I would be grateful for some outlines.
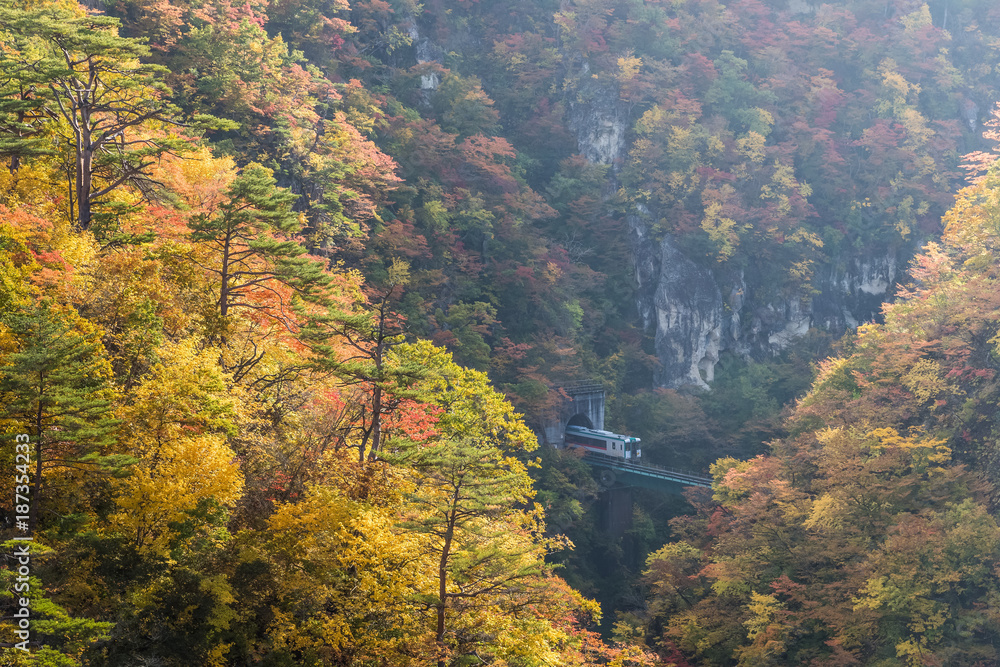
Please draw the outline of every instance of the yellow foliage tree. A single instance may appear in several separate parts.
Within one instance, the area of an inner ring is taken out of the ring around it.
[[[240,497],[243,481],[232,451],[226,444],[227,432],[232,432],[239,409],[239,401],[229,394],[224,374],[218,369],[212,351],[197,352],[193,340],[175,344],[166,344],[157,351],[161,361],[135,392],[132,403],[122,408],[125,425],[122,436],[128,444],[127,451],[141,460],[129,476],[118,483],[117,510],[110,526],[131,536],[144,551],[164,552],[186,523],[194,519],[205,520]]]
[[[302,502],[282,506],[269,520],[265,555],[275,566],[275,576],[282,582],[274,617],[268,629],[270,651],[276,655],[312,656],[321,664],[373,664],[379,660],[397,666],[424,665],[431,656],[426,651],[428,631],[412,603],[412,591],[426,588],[426,571],[418,536],[394,527],[399,498],[396,493],[377,504],[353,501],[338,486],[314,486]],[[406,477],[386,469],[397,492],[412,488]],[[352,465],[345,457],[333,465]]]

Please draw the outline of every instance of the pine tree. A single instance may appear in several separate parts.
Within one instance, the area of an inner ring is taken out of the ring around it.
[[[206,245],[211,251],[211,261],[198,263],[202,268],[219,277],[216,311],[221,318],[220,342],[225,348],[230,315],[240,309],[257,311],[291,329],[289,292],[308,296],[328,282],[321,263],[306,257],[307,249],[291,237],[302,231],[303,222],[292,206],[295,196],[286,189],[278,188],[270,170],[253,162],[246,167],[229,188],[226,201],[214,212],[198,214],[189,224],[192,240]],[[228,365],[227,369],[238,380],[260,361],[262,353],[256,351],[254,355]],[[266,305],[250,297],[255,292],[268,292],[278,305]]]
[[[42,667],[48,666],[79,665],[81,653],[105,639],[116,623],[97,620],[82,614],[77,615],[57,602],[43,584],[41,577],[30,576],[26,591],[15,567],[5,567],[0,570],[0,611],[4,620],[0,622],[0,634],[15,638],[14,630],[18,629],[18,620],[13,615],[18,607],[21,596],[30,599],[32,632],[27,645],[31,650],[30,654],[16,647],[16,642],[0,642],[0,664],[13,666],[32,665]],[[54,550],[33,541],[30,548],[32,562],[36,567],[57,555]],[[6,552],[14,553],[17,547],[28,543],[12,541],[2,544]]]
[[[43,132],[48,117],[45,111],[45,86],[24,63],[19,63],[7,53],[0,53],[0,133],[0,155],[9,157],[9,170],[12,175],[16,175],[24,158],[50,154],[54,151],[46,144]]]
[[[539,536],[543,529],[539,510],[512,509],[526,506],[534,494],[525,466],[518,460],[505,456],[496,448],[471,439],[454,439],[416,448],[406,462],[422,474],[410,498],[407,519],[401,527],[424,536],[425,547],[436,563],[436,591],[425,591],[420,598],[433,612],[438,667],[446,667],[451,658],[477,653],[476,628],[487,621],[491,627],[516,626],[517,615],[539,600],[539,589],[547,572],[543,559],[551,543]]]
[[[142,41],[118,36],[118,19],[69,10],[54,4],[28,10],[0,8],[0,44],[3,54],[0,65],[5,75],[7,92],[0,116],[0,151],[13,155],[12,170],[20,157],[40,151],[34,136],[40,131],[39,122],[42,114],[52,121],[50,126],[70,143],[75,180],[76,220],[81,229],[89,229],[94,219],[94,209],[109,193],[128,183],[142,187],[149,184],[149,169],[160,155],[187,150],[188,142],[161,129],[153,131],[152,124],[182,124],[180,110],[166,99],[170,90],[156,79],[166,68],[139,62],[150,50]],[[197,121],[204,126],[235,127],[234,123],[203,116]]]
[[[30,531],[37,526],[48,472],[59,467],[87,471],[114,471],[131,461],[126,457],[104,455],[104,450],[114,442],[113,431],[117,423],[112,414],[113,391],[107,382],[112,373],[97,333],[85,330],[73,312],[62,311],[47,300],[9,313],[3,320],[19,347],[7,356],[0,370],[0,414],[17,433],[28,432],[34,445],[33,460],[34,469],[29,519]]]
[[[390,361],[390,351],[405,341],[404,319],[391,308],[396,297],[409,278],[404,262],[396,262],[390,271],[389,283],[383,290],[370,290],[370,304],[359,300],[350,311],[334,305],[324,313],[304,313],[305,321],[299,339],[312,349],[314,369],[338,378],[344,385],[359,389],[352,402],[357,409],[350,420],[360,437],[357,441],[359,463],[376,460],[384,444],[383,425],[386,417],[396,411],[403,400],[417,397],[410,387],[424,373],[418,365]]]

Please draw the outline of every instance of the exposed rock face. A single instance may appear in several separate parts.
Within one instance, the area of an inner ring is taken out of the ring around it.
[[[636,303],[645,328],[655,331],[655,348],[662,366],[655,383],[665,387],[693,386],[707,390],[721,351],[728,350],[743,356],[759,358],[780,352],[815,327],[839,334],[875,317],[894,289],[900,263],[895,255],[856,257],[843,267],[819,270],[812,283],[819,293],[809,298],[760,301],[756,294],[768,292],[765,285],[755,284],[753,276],[711,269],[684,255],[669,238],[657,241],[648,224],[655,216],[640,205],[626,219],[637,286]],[[617,188],[615,173],[627,149],[628,111],[614,91],[598,85],[584,84],[569,101],[569,127],[576,133],[580,152],[591,162],[611,165],[611,189]],[[800,12],[813,5],[802,0]],[[581,71],[587,73],[587,64],[583,61]]]
[[[799,14],[815,14],[816,10],[816,3],[812,0],[789,0],[787,9],[789,13],[794,15]]]
[[[629,114],[626,105],[619,100],[618,92],[599,85],[586,85],[577,90],[577,99],[569,101],[569,128],[576,133],[580,151],[590,162],[613,165],[624,155],[626,147],[626,136],[629,125]],[[585,61],[581,67],[584,73],[590,70]]]
[[[654,300],[658,285],[662,280],[660,274],[661,257],[658,245],[654,242],[645,222],[649,217],[649,211],[640,204],[636,212],[626,217],[629,233],[629,242],[638,290],[636,296],[637,307],[644,327],[648,330],[653,328],[656,319],[656,312]]]
[[[969,127],[970,131],[975,132],[978,125],[980,106],[970,99],[963,97],[960,103],[960,115]]]
[[[884,301],[890,297],[897,278],[897,261],[895,255],[855,259],[847,270],[830,270],[814,279],[820,293],[808,299],[773,300],[765,303],[756,302],[749,297],[761,286],[747,285],[743,273],[733,276],[720,276],[684,256],[667,238],[660,244],[659,257],[661,268],[653,299],[656,349],[662,368],[656,379],[658,385],[673,388],[692,386],[707,389],[721,351],[730,350],[740,355],[757,358],[780,352],[815,327],[837,334],[842,333],[875,316]],[[648,302],[648,296],[639,294],[639,304]]]
[[[443,59],[444,51],[425,37],[421,37],[419,31],[416,19],[412,16],[407,24],[408,34],[414,46],[414,55],[418,65],[429,63],[440,63]],[[436,90],[440,84],[440,76],[438,72],[429,69],[427,74],[421,75],[421,90],[428,94]]]
[[[674,247],[668,238],[662,242],[660,258],[661,272],[655,294],[656,332],[655,343],[657,354],[662,364],[656,383],[666,386],[694,385],[706,389],[714,376],[714,367],[719,358],[723,334],[722,296],[716,281],[710,272],[694,263]]]
[[[878,314],[882,304],[892,295],[896,282],[900,277],[898,267],[901,263],[893,253],[875,257],[857,257],[852,261],[848,270],[830,271],[819,279],[820,296],[813,299],[812,313],[815,326],[820,326],[833,331],[845,331],[871,319]]]
[[[815,327],[838,335],[876,317],[883,302],[890,298],[899,275],[897,255],[854,258],[844,267],[819,270],[812,283],[819,293],[809,298],[774,299],[762,301],[758,295],[769,291],[746,273],[712,269],[685,256],[669,237],[658,243],[648,225],[654,216],[641,205],[627,219],[630,246],[637,284],[636,303],[645,328],[655,333],[655,347],[661,366],[655,380],[659,386],[675,388],[690,386],[707,389],[714,376],[714,368],[721,352],[727,350],[745,357],[760,358],[778,353]]]

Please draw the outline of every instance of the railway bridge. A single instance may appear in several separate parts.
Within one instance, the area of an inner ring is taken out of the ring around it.
[[[689,486],[711,487],[711,478],[640,462],[627,461],[587,451],[583,458],[586,462],[599,470],[598,478],[605,489],[611,490],[638,487],[678,494]],[[604,430],[605,392],[601,384],[594,382],[582,382],[561,387],[565,396],[559,416],[545,425],[543,433],[544,442],[558,448],[566,447],[565,435],[567,426],[579,426],[590,429]]]
[[[646,488],[673,493],[680,493],[688,487],[712,488],[712,478],[647,463],[626,461],[586,451],[583,458],[589,465],[601,469],[599,476],[602,486],[610,488],[617,484],[622,486]]]

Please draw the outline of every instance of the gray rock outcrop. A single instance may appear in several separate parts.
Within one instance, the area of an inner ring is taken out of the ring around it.
[[[650,228],[656,214],[639,205],[626,219],[636,285],[635,303],[644,326],[654,332],[656,352],[661,366],[655,381],[660,386],[709,388],[720,353],[727,350],[744,357],[761,358],[778,353],[816,327],[838,335],[877,315],[884,301],[891,297],[899,276],[898,267],[907,261],[891,253],[856,256],[819,269],[813,280],[814,294],[807,297],[763,298],[758,295],[776,293],[749,271],[723,271],[685,256],[669,236],[660,241]],[[580,152],[591,162],[612,165],[610,191],[617,189],[616,174],[627,149],[628,111],[613,90],[584,83],[569,102],[569,126],[576,134]],[[581,71],[586,74],[587,64],[582,62]]]

